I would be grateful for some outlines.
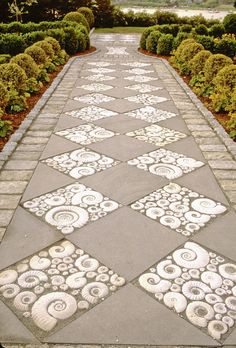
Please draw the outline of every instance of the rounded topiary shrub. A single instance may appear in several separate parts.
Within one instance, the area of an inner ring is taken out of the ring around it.
[[[46,63],[47,57],[45,51],[40,47],[34,44],[26,49],[25,52],[26,53],[32,57],[37,65],[41,65]]]
[[[35,45],[43,49],[47,57],[51,59],[53,58],[55,53],[53,49],[53,46],[48,42],[44,40],[37,42],[33,45]]]
[[[20,93],[24,91],[26,87],[27,76],[26,75],[25,71],[18,65],[14,63],[8,63],[0,65],[0,81],[6,86],[11,89],[15,89],[16,91]]]
[[[0,109],[2,109],[4,111],[6,107],[9,100],[9,93],[3,82],[0,81]]]
[[[28,47],[39,41],[44,40],[46,36],[46,33],[42,31],[33,31],[35,32],[31,32],[24,34],[25,41],[27,45],[27,47]]]
[[[181,43],[185,40],[189,38],[190,34],[185,32],[179,32],[175,38],[174,37],[173,45],[173,49],[177,49]]]
[[[214,43],[214,38],[210,36],[202,35],[197,35],[195,38],[195,39],[198,43],[202,44],[205,49],[208,50],[213,51]]]
[[[7,33],[7,34],[2,35],[1,39],[0,52],[0,53],[5,54],[9,54],[12,56],[17,54],[23,52],[26,47],[26,43],[24,38],[23,35],[14,33],[10,34]]]
[[[33,58],[29,55],[25,53],[21,53],[12,58],[10,62],[19,65],[25,72],[27,76],[27,78],[37,77],[39,73],[39,69]]]
[[[182,52],[184,49],[186,47],[193,43],[196,43],[194,39],[192,38],[188,38],[190,39],[186,39],[182,41],[175,52],[175,57],[177,60],[181,60],[182,58]]]
[[[180,60],[187,63],[199,52],[205,48],[200,44],[196,42],[192,42],[184,46],[181,52],[180,56]]]
[[[160,31],[152,31],[148,37],[147,36],[146,43],[146,50],[150,51],[148,52],[156,53],[158,40],[159,40],[162,34]]]
[[[206,62],[206,60],[213,54],[209,51],[205,50],[201,50],[190,60],[189,64],[192,76],[193,75],[197,75],[201,72],[202,72]]]
[[[225,30],[227,33],[231,33],[236,34],[236,13],[232,13],[234,14],[229,14],[224,17],[223,23]]]
[[[65,51],[68,53],[66,54],[72,55],[76,53],[78,48],[78,42],[76,30],[71,27],[72,28],[65,28],[64,31],[66,36],[65,37]]]
[[[76,32],[77,36],[78,44],[77,50],[80,52],[82,52],[86,50],[87,45],[85,37],[85,34],[80,31],[78,31]]]
[[[226,36],[228,35],[223,35],[222,39],[215,39],[214,46],[214,52],[216,53],[220,53],[228,56],[232,58],[235,56],[236,52],[236,41],[234,38],[228,37]]]
[[[64,30],[60,28],[61,29],[50,29],[46,31],[48,32],[46,32],[48,36],[53,38],[57,40],[61,47],[62,48],[66,47],[65,46],[65,34]]]
[[[182,32],[190,33],[192,30],[192,25],[188,24],[184,24],[181,26],[180,27],[179,31]]]
[[[163,55],[170,55],[171,50],[172,52],[173,42],[174,38],[173,35],[169,34],[164,34],[166,35],[162,35],[158,41],[157,48],[157,53]]]
[[[90,28],[88,22],[84,16],[80,13],[76,11],[72,12],[70,12],[65,15],[64,18],[65,21],[69,21],[83,24],[87,29],[89,32],[90,30]]]
[[[47,37],[46,39],[45,37],[45,41],[49,43],[52,47],[54,52],[56,55],[60,52],[61,48],[60,44],[59,43],[55,38],[51,37]]]
[[[199,35],[206,35],[207,37],[208,33],[208,29],[204,24],[200,24],[196,26],[195,29],[195,33]]]
[[[94,23],[95,20],[94,15],[91,9],[87,7],[80,7],[77,11],[83,15],[86,19],[91,29],[93,27]]]
[[[146,28],[143,32],[141,36],[140,43],[140,48],[145,50],[146,48],[146,41],[151,32],[155,30],[158,30],[159,26],[157,25],[158,26],[153,26]]]
[[[224,55],[220,54],[214,54],[208,58],[206,62],[203,70],[206,82],[209,83],[211,83],[213,79],[221,69],[228,65],[232,64],[232,59]]]
[[[211,26],[208,31],[210,36],[217,37],[223,37],[221,36],[225,33],[225,29],[223,25],[224,24],[216,24],[212,26]]]

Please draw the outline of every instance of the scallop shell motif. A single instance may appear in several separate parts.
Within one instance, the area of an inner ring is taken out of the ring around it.
[[[209,255],[207,251],[197,244],[192,242],[186,242],[184,246],[184,249],[180,249],[176,250],[173,254],[173,258],[175,262],[179,265],[188,269],[205,267],[209,262]]]
[[[81,288],[87,283],[87,279],[84,277],[85,273],[86,272],[76,272],[78,273],[74,273],[66,278],[66,283],[70,288],[75,289]]]
[[[221,275],[225,278],[229,279],[233,281],[236,281],[236,265],[229,263],[225,263],[227,264],[223,264],[219,266],[219,271]]]
[[[18,275],[16,271],[14,270],[6,270],[0,273],[0,285],[4,285],[12,283],[16,280]]]
[[[75,265],[80,271],[89,272],[95,271],[99,267],[99,263],[96,259],[88,257],[90,256],[88,255],[83,255],[76,260]]]
[[[20,291],[20,287],[18,285],[14,284],[6,284],[0,287],[0,291],[6,299],[7,298],[12,298],[16,296]]]
[[[62,320],[68,319],[70,317],[76,312],[77,308],[77,303],[74,297],[66,293],[62,292],[53,292],[55,293],[50,293],[42,296],[33,304],[31,312],[32,314],[32,318],[36,326],[37,326],[42,330],[48,332],[52,330],[57,324],[57,319]]]
[[[226,333],[228,331],[228,327],[227,326],[224,322],[217,320],[212,320],[214,321],[210,321],[210,323],[208,325],[208,331],[209,333],[214,339],[219,340],[220,340],[222,335]]]
[[[187,305],[187,301],[185,297],[181,294],[176,292],[169,292],[165,294],[163,300],[166,306],[167,306],[170,308],[174,308],[174,309],[177,313],[181,313],[182,312],[186,309]]]
[[[71,242],[67,241],[63,241],[60,246],[57,245],[52,247],[49,249],[49,253],[52,258],[63,258],[69,256],[73,254],[75,250],[75,247]]]
[[[157,265],[157,273],[162,277],[166,279],[173,279],[178,278],[181,274],[182,272],[180,267],[176,265],[172,264],[171,260],[164,260]]]
[[[20,275],[18,279],[18,284],[23,288],[32,288],[40,284],[40,282],[47,282],[48,278],[46,274],[40,271],[36,270],[30,270],[32,271],[28,271]]]
[[[182,291],[185,296],[189,299],[195,301],[203,300],[205,298],[205,294],[210,293],[213,291],[205,284],[201,282],[197,281],[189,281],[185,283],[184,283],[182,287]]]
[[[186,311],[186,315],[190,322],[197,326],[202,327],[207,327],[208,321],[214,318],[214,311],[212,307],[208,304],[204,302],[200,301],[196,301],[188,304]]]
[[[210,285],[210,286],[213,290],[219,287],[221,287],[223,281],[221,276],[217,273],[209,271],[206,271],[201,274],[201,280],[205,283]]]
[[[98,300],[107,296],[109,292],[109,290],[106,284],[98,282],[92,282],[88,284],[83,288],[81,293],[83,298],[89,302],[89,303],[94,304],[98,302]]]
[[[36,255],[34,256],[30,259],[30,266],[32,269],[39,270],[43,270],[48,268],[51,264],[51,263],[50,259],[46,258],[40,258],[40,257]]]
[[[166,280],[161,280],[159,276],[155,274],[151,273],[147,273],[142,275],[139,277],[139,282],[140,286],[144,288],[145,290],[154,294],[156,293],[160,293],[165,292],[169,290],[171,286],[171,282]]]
[[[34,292],[28,291],[23,291],[25,292],[20,292],[15,298],[13,303],[16,308],[21,311],[27,311],[29,310],[29,306],[36,301],[37,297]]]

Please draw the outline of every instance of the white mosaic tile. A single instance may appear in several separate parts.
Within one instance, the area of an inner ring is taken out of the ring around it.
[[[170,184],[142,198],[131,205],[131,208],[145,215],[150,218],[159,222],[163,225],[172,229],[185,236],[190,236],[201,229],[203,227],[212,219],[226,211],[226,207],[220,203],[205,197],[202,195],[187,188],[181,186],[175,183],[170,183]]]
[[[99,68],[95,68],[86,70],[97,74],[101,74],[113,72],[116,70],[112,69],[110,69],[101,67]]]
[[[147,70],[139,68],[132,68],[134,69],[127,70],[127,73],[138,75],[141,75],[149,73],[154,72],[153,70]]]
[[[120,64],[123,66],[127,66],[135,68],[140,68],[152,65],[149,63],[133,62],[129,63],[124,63]]]
[[[161,90],[164,88],[145,84],[137,84],[133,85],[124,87],[127,89],[138,91],[141,93],[148,93],[154,91]]]
[[[95,82],[104,81],[108,81],[113,80],[117,77],[108,76],[101,74],[96,74],[94,75],[84,76],[81,78],[86,79],[92,81],[97,81]]]
[[[76,182],[72,184],[58,189],[27,201],[23,203],[23,207],[30,212],[50,225],[56,228],[64,234],[69,234],[82,227],[88,223],[100,219],[120,207],[120,204],[104,196],[99,192],[93,190],[85,185]]]
[[[153,174],[164,177],[169,180],[172,180],[182,176],[184,174],[189,173],[198,168],[204,165],[204,163],[189,157],[184,156],[186,155],[176,153],[162,148],[155,151],[150,152],[138,157],[128,161],[127,163],[138,168],[143,170],[148,171]]]
[[[119,134],[101,127],[97,126],[93,124],[84,124],[79,126],[59,131],[55,133],[56,135],[61,136],[73,142],[83,145],[88,145],[92,143],[99,142],[112,137]]]
[[[95,106],[87,106],[89,107],[85,107],[78,110],[74,110],[72,111],[66,112],[66,115],[81,119],[85,121],[94,121],[108,117],[112,117],[117,115],[117,113],[106,109]]]
[[[127,47],[122,47],[116,46],[118,47],[107,47],[107,53],[105,54],[110,55],[129,55],[128,51],[127,53],[126,50]]]
[[[126,116],[132,117],[143,120],[147,122],[154,123],[171,118],[177,116],[175,113],[170,112],[154,108],[155,107],[150,106],[146,106],[132,111],[125,113]]]
[[[56,170],[63,173],[68,175],[76,179],[79,179],[83,177],[92,175],[96,173],[110,168],[116,165],[121,162],[114,160],[114,159],[98,153],[86,148],[80,148],[82,149],[75,150],[71,152],[64,153],[59,155],[42,160],[42,162]]]
[[[153,144],[157,146],[164,146],[173,142],[177,141],[186,137],[186,135],[180,132],[166,128],[160,126],[155,124],[130,132],[126,133],[127,136],[133,137],[139,140],[140,140]]]
[[[163,97],[155,96],[156,95],[146,94],[144,93],[139,95],[127,97],[125,99],[129,100],[131,102],[141,103],[145,105],[151,105],[167,101],[168,99]]]
[[[89,84],[76,87],[79,88],[93,92],[97,92],[109,90],[113,88],[112,86],[98,83],[91,83],[93,84]]]
[[[232,261],[224,257],[193,242],[186,242],[184,246],[175,250],[140,276],[136,283],[150,295],[183,318],[212,337],[216,340],[222,342],[234,328],[236,317],[236,264]]]
[[[107,62],[89,62],[86,64],[98,67],[104,67],[113,66],[114,64]]]
[[[125,279],[119,276],[113,271],[78,247],[67,240],[62,240],[22,260],[0,272],[0,298],[11,310],[19,319],[23,323],[39,337],[43,337],[53,333],[65,326],[73,320],[82,315],[108,297],[125,284]]]
[[[106,102],[109,102],[115,100],[115,98],[108,96],[105,95],[100,93],[93,93],[85,95],[79,97],[75,97],[72,99],[79,101],[83,103],[90,104],[98,104]]]
[[[159,79],[157,78],[147,76],[139,75],[133,75],[135,76],[130,76],[123,78],[126,80],[134,81],[139,83],[143,83],[157,80]]]

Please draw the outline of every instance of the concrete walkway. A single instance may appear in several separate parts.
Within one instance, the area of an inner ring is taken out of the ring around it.
[[[95,54],[85,57],[72,59],[54,85],[54,92],[45,96],[46,103],[29,122],[30,126],[8,160],[4,164],[0,176],[0,218],[2,241],[0,247],[0,341],[4,347],[31,344],[115,345],[206,346],[236,346],[236,231],[235,227],[236,177],[235,147],[215,124],[201,104],[196,104],[193,96],[164,61],[137,54],[139,35],[108,35],[93,35],[93,44],[100,50]]]

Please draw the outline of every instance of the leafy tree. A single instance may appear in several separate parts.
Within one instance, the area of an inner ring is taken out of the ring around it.
[[[9,10],[12,16],[15,17],[15,20],[18,21],[22,22],[22,15],[27,14],[28,12],[26,9],[26,7],[30,7],[31,6],[35,3],[37,3],[37,0],[27,0],[23,1],[13,0],[12,3],[10,3],[8,4],[9,8]]]
[[[111,5],[111,1],[109,0],[96,0],[96,3],[94,7],[95,21],[95,26],[98,27],[113,27],[114,17],[113,19],[113,14],[114,6]]]

